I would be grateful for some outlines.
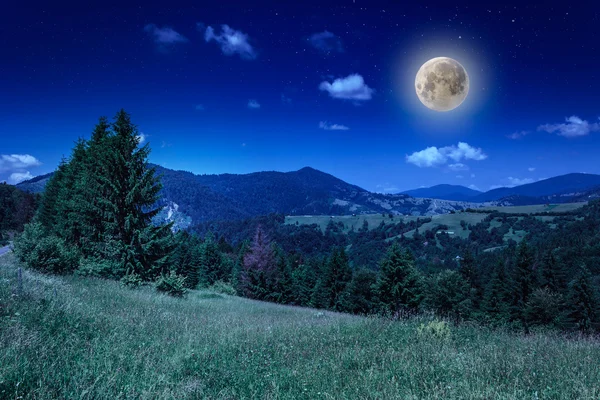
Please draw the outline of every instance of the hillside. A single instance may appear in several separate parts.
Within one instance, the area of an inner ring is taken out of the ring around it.
[[[124,289],[116,282],[91,278],[46,276],[25,269],[19,292],[14,257],[9,254],[0,259],[0,397],[48,399],[65,398],[143,398],[164,399],[227,398],[316,399],[368,398],[372,399],[441,398],[447,399],[482,398],[528,399],[533,398],[598,398],[600,348],[595,340],[540,333],[525,336],[468,325],[432,324],[424,318],[401,321],[356,316],[259,302],[207,291],[192,291],[184,300],[157,294],[148,287],[137,290]],[[435,333],[434,325],[444,328]]]
[[[329,174],[307,167],[291,172],[262,172],[242,174],[197,175],[184,171],[176,171],[155,165],[158,174],[162,176],[163,187],[160,203],[165,209],[158,218],[164,221],[183,221],[178,226],[183,227],[203,221],[224,220],[237,220],[272,213],[279,213],[291,215],[334,215],[386,213],[409,215],[436,215],[480,205],[467,202],[415,198],[402,194],[397,195],[373,193],[339,179]],[[30,191],[39,191],[51,175],[47,175],[19,184],[19,188]]]
[[[545,203],[547,197],[567,197],[576,196],[580,193],[597,186],[600,186],[600,175],[577,173],[572,173],[547,179],[532,183],[510,188],[502,188],[494,189],[474,197],[473,201],[481,202],[499,200],[511,196],[523,196],[539,198]]]
[[[457,185],[438,185],[427,188],[422,188],[406,191],[401,193],[418,198],[428,198],[446,200],[475,202],[480,203],[494,201],[499,201],[504,205],[528,205],[550,203],[561,203],[585,201],[600,196],[600,175],[580,173],[572,173],[542,180],[532,183],[509,188],[505,187],[495,189],[485,192],[481,192]]]
[[[458,185],[441,184],[426,188],[421,188],[402,192],[402,193],[413,197],[422,198],[430,198],[459,201],[470,201],[470,199],[478,195],[482,194],[482,192]]]

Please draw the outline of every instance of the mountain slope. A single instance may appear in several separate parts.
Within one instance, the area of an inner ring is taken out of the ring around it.
[[[499,200],[511,196],[519,196],[543,198],[545,201],[548,196],[565,195],[575,195],[600,185],[600,175],[577,173],[572,173],[547,179],[532,183],[510,188],[502,188],[494,189],[476,196],[471,199],[472,201],[481,202]]]
[[[442,184],[426,188],[421,188],[402,192],[402,194],[406,194],[413,197],[424,198],[429,198],[449,200],[460,201],[470,201],[470,199],[478,195],[482,194],[482,192],[458,185]]]
[[[442,200],[413,198],[405,194],[387,194],[372,193],[355,185],[350,184],[329,174],[307,167],[291,172],[261,172],[245,174],[197,175],[184,171],[176,171],[154,165],[158,173],[162,178],[163,187],[159,204],[165,208],[157,218],[161,221],[173,221],[179,226],[183,227],[202,221],[227,220],[237,220],[272,213],[281,213],[289,215],[332,215],[382,213],[389,214],[434,215],[471,207],[478,207],[473,203]],[[24,182],[18,186],[24,190],[39,191],[52,174]]]

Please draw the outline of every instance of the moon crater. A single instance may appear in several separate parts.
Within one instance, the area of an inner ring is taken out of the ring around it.
[[[469,91],[469,77],[464,67],[454,59],[446,57],[438,57],[430,60],[421,66],[415,78],[415,87],[416,93],[422,103],[427,107],[433,110],[443,112],[452,110],[459,106],[466,98]]]

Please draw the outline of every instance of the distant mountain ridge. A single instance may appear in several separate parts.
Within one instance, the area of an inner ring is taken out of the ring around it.
[[[573,201],[596,187],[600,187],[600,175],[580,173],[572,173],[550,178],[531,183],[513,187],[502,187],[485,192],[481,192],[457,185],[436,185],[429,188],[422,188],[401,192],[404,194],[408,194],[414,197],[423,197],[448,200],[457,200],[475,202],[479,203],[493,201],[514,201],[521,204],[537,204],[549,202],[568,202]]]
[[[422,188],[401,192],[401,194],[406,194],[413,197],[426,198],[432,198],[457,201],[471,201],[470,199],[483,193],[480,191],[471,189],[460,185],[441,184],[426,188]]]
[[[350,184],[327,173],[308,167],[293,172],[277,172],[273,171],[242,174],[198,175],[184,171],[176,171],[152,164],[162,179],[163,187],[159,204],[166,209],[157,217],[165,221],[180,221],[188,225],[195,222],[205,221],[241,219],[272,213],[283,213],[289,215],[332,215],[377,213],[419,215],[436,215],[479,205],[472,203],[432,199],[419,199],[403,194],[383,194],[370,192],[358,186]],[[36,192],[42,191],[51,174],[25,182],[18,185],[21,189]]]
[[[600,175],[580,174],[570,174],[512,188],[502,188],[483,193],[465,187],[453,185],[439,185],[398,194],[384,194],[370,192],[358,186],[350,184],[327,173],[308,167],[289,172],[278,172],[272,171],[243,174],[199,175],[184,171],[176,171],[156,165],[152,165],[162,177],[163,187],[159,204],[164,207],[157,219],[161,221],[172,221],[184,228],[200,221],[237,220],[272,213],[282,213],[288,215],[330,215],[378,213],[412,215],[436,215],[453,211],[490,205],[521,205],[581,201],[600,196]],[[40,192],[52,174],[47,174],[17,185],[21,189],[33,192]]]

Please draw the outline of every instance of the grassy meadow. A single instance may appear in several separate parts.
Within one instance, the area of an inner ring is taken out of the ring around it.
[[[416,221],[419,218],[425,218],[423,217],[395,215],[393,219],[390,218],[388,214],[383,215],[381,214],[359,214],[355,215],[350,215],[336,216],[318,215],[288,216],[285,217],[285,224],[317,224],[323,232],[326,228],[330,221],[336,222],[342,222],[344,225],[344,232],[347,233],[353,228],[357,230],[361,228],[365,220],[369,223],[369,229],[377,228],[382,221],[386,224],[392,224],[400,222]]]
[[[372,317],[368,318],[258,302],[205,291],[192,291],[183,300],[160,295],[149,287],[133,290],[120,287],[118,282],[72,276],[52,277],[24,270],[19,284],[16,261],[11,253],[0,257],[0,398],[7,399],[336,399],[595,399],[600,398],[600,343],[589,338],[565,337],[548,333],[538,333],[526,336],[478,327],[431,323],[425,316],[401,322]]]
[[[484,207],[480,210],[485,210],[502,212],[509,213],[526,213],[528,214],[546,212],[566,212],[573,211],[584,206],[588,202],[581,202],[577,203],[551,204],[547,205],[544,204],[535,205],[519,206],[510,206]]]

